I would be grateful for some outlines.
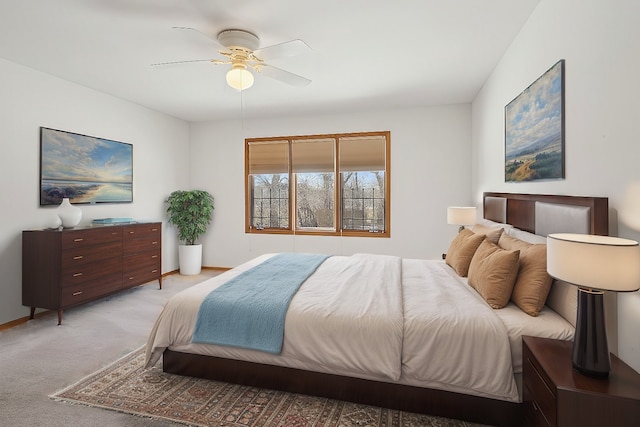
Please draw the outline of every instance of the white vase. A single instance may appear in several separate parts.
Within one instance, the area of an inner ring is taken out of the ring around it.
[[[197,275],[201,273],[202,257],[202,247],[201,243],[196,245],[179,245],[179,257],[180,275]]]
[[[74,206],[70,203],[68,198],[63,198],[63,200],[57,209],[57,213],[61,221],[64,228],[72,228],[79,224],[82,217],[82,212],[80,208]]]
[[[51,229],[59,229],[62,224],[62,222],[60,218],[57,214],[57,212],[53,213],[52,213],[48,219],[48,222],[47,227]]]

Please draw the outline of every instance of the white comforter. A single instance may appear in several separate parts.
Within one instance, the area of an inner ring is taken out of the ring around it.
[[[517,399],[518,393],[513,373],[509,338],[503,322],[477,292],[444,263],[424,260],[404,259],[403,264],[404,325],[403,358],[403,376],[407,379],[430,382],[432,386],[440,385],[442,389],[452,385],[463,389],[474,390],[475,394],[507,400]]]
[[[350,257],[336,256],[328,258],[302,286],[292,300],[285,321],[285,335],[281,357],[316,364],[325,368],[340,369],[363,374],[373,374],[396,380],[400,378],[403,325],[402,316],[401,259],[396,257],[376,255],[361,256],[355,255]],[[154,364],[166,347],[178,348],[190,344],[192,334],[200,303],[208,293],[229,279],[263,261],[273,255],[265,255],[257,258],[235,269],[186,290],[175,296],[168,302],[155,325],[147,345],[147,365]],[[229,352],[247,353],[252,361],[261,361],[266,354],[256,351],[227,348]],[[215,348],[221,346],[193,345],[194,348]]]
[[[153,366],[167,347],[177,351],[190,352],[338,374],[456,391],[517,402],[518,394],[513,374],[508,335],[503,323],[479,295],[441,261],[403,260],[397,257],[373,255],[334,256],[326,260],[300,288],[290,305],[285,322],[285,338],[281,356],[258,351],[211,345],[190,343],[200,302],[209,292],[236,275],[267,259],[270,255],[264,255],[182,292],[170,299],[155,324],[147,344],[147,366]]]

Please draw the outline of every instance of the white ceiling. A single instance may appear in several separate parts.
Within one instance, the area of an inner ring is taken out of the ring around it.
[[[540,0],[527,0],[230,0],[3,0],[0,4],[0,57],[26,66],[188,121],[198,121],[239,117],[241,109],[244,117],[266,117],[275,115],[310,114],[405,106],[470,103]],[[222,58],[215,43],[197,32],[174,30],[174,26],[193,27],[213,38],[223,29],[236,28],[251,31],[260,38],[262,47],[297,39],[305,41],[313,50],[305,55],[271,61],[272,65],[311,79],[312,83],[305,87],[292,87],[259,74],[253,87],[240,93],[227,86],[225,80],[226,67],[205,62],[151,68],[152,63],[195,59]]]

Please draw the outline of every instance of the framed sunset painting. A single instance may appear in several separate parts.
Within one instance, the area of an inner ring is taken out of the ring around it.
[[[528,87],[505,107],[505,182],[512,182],[563,179],[565,174],[564,147],[565,132],[564,119],[564,60],[560,60]]]
[[[68,198],[72,204],[123,203],[133,202],[133,148],[131,144],[59,130],[40,127],[40,205],[59,205],[63,198]]]

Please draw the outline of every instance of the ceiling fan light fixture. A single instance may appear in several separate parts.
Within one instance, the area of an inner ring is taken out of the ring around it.
[[[250,88],[254,82],[254,75],[243,66],[235,66],[227,72],[226,77],[227,84],[231,87],[237,90],[241,91]]]

